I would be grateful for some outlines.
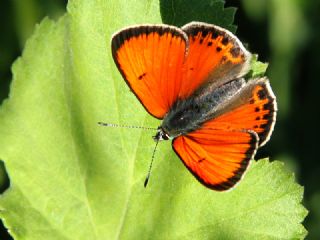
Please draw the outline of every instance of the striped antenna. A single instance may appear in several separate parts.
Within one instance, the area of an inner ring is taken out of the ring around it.
[[[109,127],[113,127],[128,128],[132,128],[146,130],[158,130],[158,128],[147,127],[139,126],[132,126],[128,125],[116,124],[110,123],[98,122],[99,125]]]
[[[157,138],[156,143],[152,156],[151,161],[149,168],[148,173],[145,180],[144,185],[145,189],[147,185],[151,174],[151,171],[154,159],[155,153],[159,142],[159,138],[158,140]]]
[[[128,125],[116,124],[110,123],[98,122],[99,125],[109,127],[113,127],[128,128],[132,128],[146,130],[158,130],[158,128],[147,127],[139,126],[132,126]],[[146,178],[144,183],[144,187],[146,187],[148,183],[151,173],[151,171],[155,155],[156,150],[159,142],[159,139],[157,138],[153,138],[156,140],[156,144],[154,149],[153,152],[150,164]]]

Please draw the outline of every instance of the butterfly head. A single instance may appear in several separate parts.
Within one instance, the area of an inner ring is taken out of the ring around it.
[[[153,136],[153,138],[155,141],[159,141],[172,139],[168,133],[166,133],[164,129],[160,126],[160,128],[159,126],[157,132],[155,136]]]

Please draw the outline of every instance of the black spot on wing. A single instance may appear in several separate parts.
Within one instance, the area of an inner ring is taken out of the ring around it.
[[[267,103],[263,105],[263,109],[266,110],[268,110],[273,111],[274,109],[274,104],[272,99],[271,101],[270,101]]]
[[[221,61],[223,63],[225,63],[227,61],[227,57],[226,56],[222,56]]]
[[[209,29],[204,28],[201,32],[201,35],[204,39],[209,33]]]
[[[222,44],[226,46],[229,42],[229,38],[226,36],[224,36],[221,42]]]
[[[240,53],[240,48],[238,47],[235,47],[231,48],[230,52],[232,56],[232,57],[236,58],[239,57]]]
[[[257,94],[259,98],[259,99],[263,100],[267,98],[267,91],[264,89],[260,89],[257,93]]]
[[[146,73],[141,74],[138,78],[138,80],[142,80],[146,75]]]
[[[213,31],[215,32],[212,32],[211,39],[215,40],[217,38],[219,38],[217,37],[221,34],[217,31]]]

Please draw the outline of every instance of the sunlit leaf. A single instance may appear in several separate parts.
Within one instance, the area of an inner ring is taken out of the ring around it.
[[[233,191],[221,193],[209,190],[198,183],[186,169],[172,150],[169,142],[162,142],[156,154],[155,164],[148,187],[144,189],[143,184],[154,146],[151,136],[155,133],[136,129],[104,128],[98,125],[98,121],[157,127],[159,122],[148,115],[122,79],[112,60],[110,48],[110,36],[120,28],[133,24],[161,22],[159,1],[69,1],[67,14],[56,23],[47,19],[40,24],[27,44],[22,57],[16,61],[13,67],[14,77],[9,99],[0,107],[0,159],[4,160],[10,179],[11,187],[0,197],[0,213],[5,225],[15,239],[152,239],[240,239],[291,239],[302,238],[307,234],[301,223],[307,213],[301,203],[303,190],[279,162],[270,163],[266,160],[254,162],[242,182]],[[186,2],[185,8],[195,8]],[[223,24],[232,25],[231,21]]]

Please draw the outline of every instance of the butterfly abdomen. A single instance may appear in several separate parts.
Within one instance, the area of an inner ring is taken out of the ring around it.
[[[201,127],[203,123],[214,116],[215,110],[222,103],[236,94],[246,82],[242,79],[236,79],[217,88],[206,85],[205,87],[201,87],[192,95],[186,99],[178,99],[165,117],[161,126],[161,127],[169,136],[173,138],[180,135],[184,135]]]

